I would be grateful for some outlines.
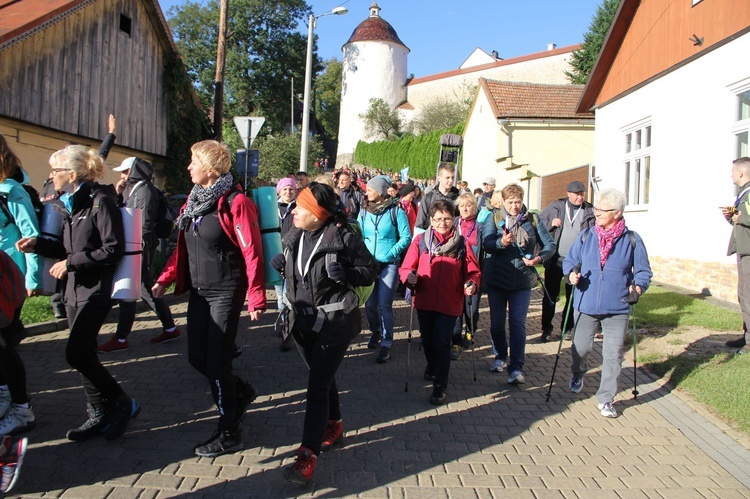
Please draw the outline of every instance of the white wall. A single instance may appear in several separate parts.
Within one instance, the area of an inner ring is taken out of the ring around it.
[[[625,218],[629,226],[642,235],[651,255],[711,262],[731,263],[734,259],[725,256],[731,229],[720,214],[719,206],[731,204],[736,192],[731,181],[731,163],[736,153],[735,137],[730,131],[737,114],[736,96],[729,90],[732,85],[750,77],[750,67],[746,62],[750,47],[750,35],[745,35],[620,99],[596,111],[595,163],[597,175],[602,178],[601,187],[614,187],[624,191],[625,170],[623,165],[624,139],[621,129],[634,122],[650,117],[652,122],[652,142],[650,203],[645,211],[626,211]]]
[[[463,175],[461,180],[466,180],[472,189],[480,187],[484,178],[490,176],[497,178],[501,170],[499,165],[496,161],[500,156],[505,156],[506,142],[500,138],[505,136],[501,132],[485,92],[480,91],[464,132],[464,144],[462,150]]]

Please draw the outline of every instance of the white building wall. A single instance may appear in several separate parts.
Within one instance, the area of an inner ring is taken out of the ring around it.
[[[466,180],[472,189],[481,187],[483,179],[488,176],[498,178],[501,171],[500,167],[496,160],[500,157],[505,156],[505,143],[499,126],[496,121],[493,110],[484,91],[480,91],[463,134],[464,142],[462,150],[462,173],[461,180]]]
[[[407,77],[407,48],[390,42],[372,41],[348,43],[343,50],[342,91],[338,151],[337,155],[340,158],[352,155],[359,139],[370,140],[365,135],[363,122],[359,117],[368,110],[370,98],[380,98],[394,108],[404,101],[406,97],[405,85]]]
[[[626,209],[626,222],[644,237],[651,255],[707,261],[733,262],[733,258],[725,256],[731,228],[721,216],[719,207],[732,204],[736,192],[731,181],[731,162],[735,159],[736,147],[731,128],[736,118],[737,100],[730,86],[750,77],[750,66],[742,63],[750,51],[750,35],[746,35],[596,111],[596,138],[595,157],[596,175],[601,177],[601,187],[625,188],[624,147],[623,127],[650,116],[652,124],[652,140],[650,202],[646,209]]]

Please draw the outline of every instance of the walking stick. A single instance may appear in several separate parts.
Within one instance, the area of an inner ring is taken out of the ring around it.
[[[406,377],[404,392],[408,392],[408,381],[410,362],[410,351],[412,340],[413,315],[414,311],[415,295],[414,290],[412,290],[410,308],[410,314],[408,335],[407,344],[407,354]]]
[[[476,332],[473,322],[473,300],[474,296],[467,297],[468,303],[468,317],[469,329],[471,332],[471,340],[472,361],[473,377],[473,381],[477,382],[476,370],[475,351],[474,344],[474,340]]]
[[[548,390],[546,397],[546,402],[548,403],[550,399],[552,386],[553,384],[555,375],[559,360],[564,338],[568,319],[570,313],[570,309],[574,300],[573,301],[574,294],[572,289],[567,303],[564,311],[564,315],[563,326],[561,335],[556,356],[552,374]],[[576,273],[580,273],[580,268],[577,267],[573,269]]]
[[[633,360],[634,364],[633,379],[634,387],[632,393],[635,401],[639,393],[637,389],[637,344],[636,321],[635,316],[634,305],[631,305],[631,313],[633,328],[633,342],[634,358]]]

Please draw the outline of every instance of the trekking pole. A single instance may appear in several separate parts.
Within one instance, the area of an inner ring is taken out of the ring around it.
[[[633,328],[633,344],[634,356],[633,360],[634,364],[633,380],[634,386],[632,393],[634,397],[634,400],[636,400],[639,393],[637,389],[637,344],[636,321],[635,316],[634,305],[631,305],[631,313]]]
[[[561,335],[556,356],[552,374],[546,398],[546,402],[548,403],[550,399],[552,386],[553,384],[556,371],[558,364],[563,343],[567,324],[574,295],[573,290],[571,290],[570,296],[566,305],[564,312],[563,326]],[[580,274],[580,267],[576,267],[572,270]]]
[[[534,265],[530,266],[530,267],[538,282],[539,283],[548,302],[554,306],[555,302],[552,300],[550,295],[546,287],[540,274]],[[520,247],[516,242],[516,246],[522,254],[525,259],[531,260],[534,256],[530,254],[523,254]]]
[[[410,308],[409,328],[408,332],[407,347],[407,354],[406,377],[404,392],[408,392],[408,381],[410,362],[410,352],[412,340],[413,315],[414,311],[414,298],[415,294],[412,289]]]
[[[468,303],[468,321],[469,329],[471,333],[471,343],[472,359],[473,381],[477,382],[476,370],[475,351],[474,344],[476,332],[473,322],[473,300],[474,296],[467,297]]]

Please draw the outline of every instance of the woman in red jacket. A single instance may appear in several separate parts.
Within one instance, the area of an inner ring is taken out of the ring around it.
[[[176,293],[190,290],[187,315],[188,357],[191,364],[208,379],[220,415],[218,429],[209,439],[193,448],[197,456],[212,457],[242,449],[240,422],[248,406],[256,397],[256,389],[233,373],[232,364],[239,319],[246,295],[251,320],[257,320],[266,307],[264,267],[257,208],[233,181],[230,172],[230,154],[227,146],[211,139],[193,145],[191,162],[188,168],[194,186],[178,220],[178,244],[152,290],[155,297],[161,297],[170,283],[177,280]]]
[[[463,313],[464,295],[471,296],[477,293],[480,282],[479,264],[472,250],[468,252],[464,238],[453,227],[455,206],[449,201],[440,199],[432,204],[429,213],[431,224],[427,231],[415,237],[408,249],[399,272],[401,280],[414,291],[413,305],[417,310],[421,334],[427,365],[424,375],[425,380],[433,380],[433,392],[429,402],[434,405],[443,405],[446,400],[446,391],[451,359],[451,339],[457,319]]]

